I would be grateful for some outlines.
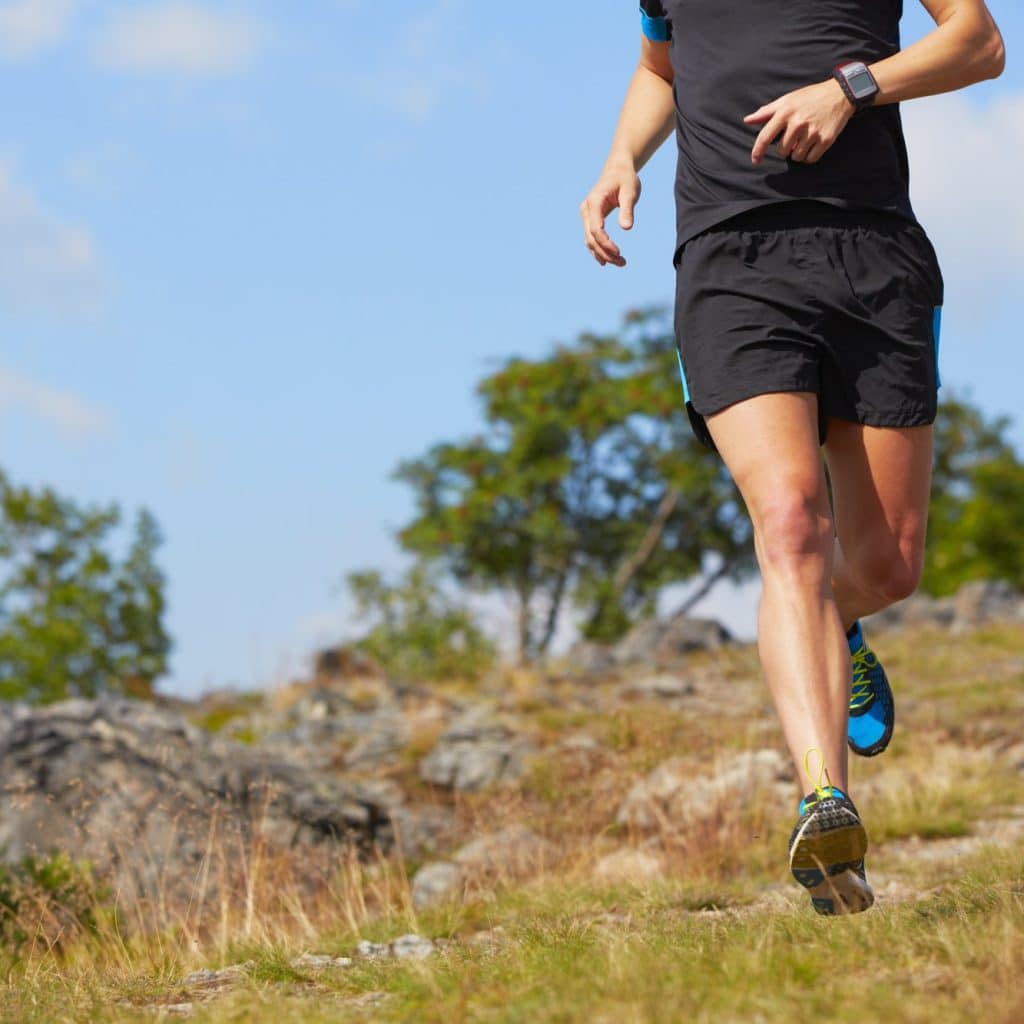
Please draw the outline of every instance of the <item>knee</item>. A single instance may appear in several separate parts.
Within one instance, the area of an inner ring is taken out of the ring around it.
[[[795,492],[788,494],[780,494],[769,501],[760,509],[755,521],[759,559],[763,572],[793,572],[822,574],[830,558],[833,544],[833,528],[830,516],[819,508],[815,498]]]
[[[853,564],[854,574],[860,587],[888,604],[902,600],[912,595],[919,586],[923,569],[923,539],[915,531],[895,537],[890,535],[869,540],[859,546]]]

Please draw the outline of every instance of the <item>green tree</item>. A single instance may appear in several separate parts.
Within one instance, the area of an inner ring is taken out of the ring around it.
[[[154,681],[165,672],[171,643],[164,629],[164,579],[153,558],[161,540],[156,523],[148,511],[139,512],[131,545],[123,558],[117,558],[112,536],[122,521],[117,505],[84,508],[46,488],[39,491],[14,486],[0,473],[0,698],[46,703],[72,696],[92,696],[104,690],[149,695]]]
[[[638,617],[652,613],[659,592],[668,584],[698,580],[700,593],[725,576],[739,579],[754,566],[749,525],[733,483],[721,462],[693,439],[683,407],[668,310],[654,307],[629,313],[619,333],[605,337],[587,333],[543,359],[512,358],[478,385],[486,426],[485,433],[465,441],[437,444],[422,457],[402,463],[395,474],[415,490],[416,519],[398,535],[404,548],[424,558],[439,560],[460,582],[481,589],[500,589],[513,594],[517,605],[520,656],[524,661],[545,655],[568,599],[582,612],[584,636],[606,640],[617,638]]]
[[[954,395],[941,402],[935,428],[936,450],[923,588],[936,597],[951,593],[971,579],[1005,579],[1024,590],[1024,580],[1024,465],[1007,436],[1010,420],[1004,416],[987,418],[979,409]]]
[[[496,648],[478,626],[469,610],[444,592],[441,577],[436,569],[418,562],[395,584],[390,584],[376,571],[353,573],[346,578],[356,603],[358,616],[373,623],[368,632],[352,646],[372,656],[393,676],[421,681],[460,677],[474,680],[495,662]]]

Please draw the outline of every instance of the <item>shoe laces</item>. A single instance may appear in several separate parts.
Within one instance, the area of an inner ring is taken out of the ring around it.
[[[822,751],[816,747],[811,747],[805,752],[804,763],[804,771],[813,786],[813,794],[802,803],[805,810],[820,801],[832,798],[834,789],[827,769]],[[820,762],[816,777],[810,767],[811,756],[817,754]]]
[[[853,668],[853,679],[849,709],[854,710],[866,704],[873,695],[873,685],[870,675],[871,671],[878,666],[879,662],[875,654],[868,648],[866,644],[862,644],[852,656]]]

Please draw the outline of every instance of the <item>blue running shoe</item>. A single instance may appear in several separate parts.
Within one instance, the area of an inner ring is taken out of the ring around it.
[[[864,857],[868,843],[866,832],[855,807],[849,797],[830,783],[816,786],[814,791],[803,799],[799,806],[799,818],[789,841],[789,860],[791,872],[798,883],[808,890],[814,910],[820,915],[829,916],[857,913],[868,909],[874,904],[874,893],[866,879]]]
[[[876,756],[886,749],[893,733],[895,716],[893,695],[885,672],[874,653],[865,642],[859,620],[847,635],[853,664],[853,680],[849,709],[848,732],[848,746],[855,754],[865,757]]]

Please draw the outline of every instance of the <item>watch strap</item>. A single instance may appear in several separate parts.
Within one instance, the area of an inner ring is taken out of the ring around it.
[[[833,76],[838,82],[847,98],[858,111],[872,105],[879,90],[877,83],[867,65],[862,63],[863,71],[868,75],[875,87],[872,93],[860,99],[856,96],[844,71],[846,67],[860,62],[847,61],[837,64],[833,70]]]

